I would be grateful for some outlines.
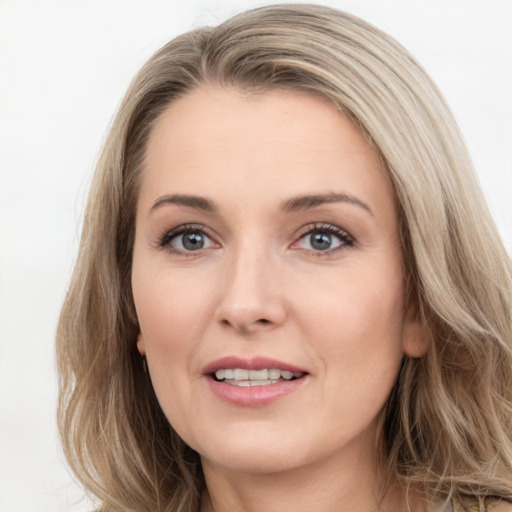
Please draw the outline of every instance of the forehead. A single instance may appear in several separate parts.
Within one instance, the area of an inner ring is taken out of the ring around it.
[[[261,203],[272,200],[282,200],[289,196],[311,193],[339,192],[363,195],[373,203],[394,203],[392,189],[378,153],[369,143],[361,131],[330,102],[301,92],[280,90],[251,95],[237,89],[203,86],[172,103],[157,121],[149,137],[145,158],[141,187],[141,202],[164,194],[177,193],[236,198],[250,202],[257,199]]]

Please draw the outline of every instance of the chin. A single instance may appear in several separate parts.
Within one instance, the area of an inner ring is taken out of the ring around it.
[[[289,470],[304,463],[303,458],[296,448],[301,445],[296,442],[284,443],[282,439],[270,439],[266,436],[252,436],[245,433],[240,436],[224,435],[217,441],[210,441],[194,448],[200,455],[203,462],[230,471],[241,473],[252,473],[257,474],[276,473]],[[289,449],[288,444],[295,449]]]
[[[284,455],[280,455],[270,450],[261,450],[261,448],[248,453],[240,454],[216,454],[211,458],[206,455],[201,457],[203,465],[209,463],[214,467],[221,468],[229,472],[252,474],[272,474],[286,472],[301,466],[300,462],[289,458]]]

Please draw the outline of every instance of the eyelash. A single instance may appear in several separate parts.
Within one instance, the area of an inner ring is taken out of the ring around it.
[[[210,230],[201,225],[193,224],[185,224],[164,232],[161,236],[158,243],[158,247],[162,249],[165,248],[171,253],[186,256],[194,256],[194,251],[183,251],[172,247],[171,243],[176,237],[192,233],[198,233],[203,235],[209,239],[214,240],[212,233]]]
[[[340,245],[334,248],[322,251],[318,250],[308,250],[309,253],[318,257],[328,257],[337,252],[353,246],[355,241],[346,231],[332,224],[320,223],[314,223],[303,227],[300,231],[298,239],[293,245],[297,244],[308,236],[314,233],[319,233],[333,235],[337,237],[341,243]]]
[[[310,250],[306,249],[308,253],[312,254],[318,257],[327,257],[337,252],[348,248],[354,246],[354,239],[344,230],[332,224],[320,223],[313,223],[303,227],[298,234],[296,241],[292,244],[292,248],[308,236],[316,232],[319,233],[333,235],[337,237],[341,243],[335,248],[324,250]],[[185,251],[172,247],[171,242],[177,237],[191,233],[198,233],[204,235],[210,240],[214,240],[212,232],[204,226],[195,224],[184,224],[165,232],[159,237],[158,247],[162,249],[167,248],[171,253],[186,256],[194,256],[194,251]]]

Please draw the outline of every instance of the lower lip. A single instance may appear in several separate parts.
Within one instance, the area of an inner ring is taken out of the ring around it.
[[[217,381],[209,376],[205,376],[210,388],[215,395],[222,400],[236,406],[245,407],[260,407],[271,403],[299,389],[307,381],[307,375],[298,379],[287,381],[282,381],[272,384],[247,387],[241,387]]]

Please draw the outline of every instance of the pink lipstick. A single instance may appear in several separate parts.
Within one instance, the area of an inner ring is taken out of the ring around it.
[[[211,390],[217,397],[234,405],[245,407],[257,407],[266,405],[298,389],[307,382],[308,372],[294,365],[273,359],[262,357],[247,359],[231,356],[216,360],[206,366],[202,372]]]

